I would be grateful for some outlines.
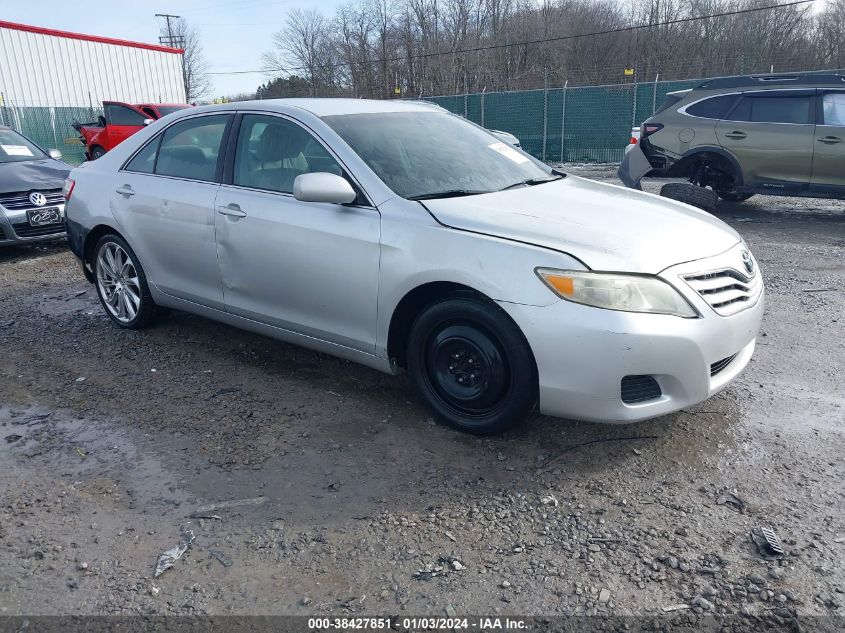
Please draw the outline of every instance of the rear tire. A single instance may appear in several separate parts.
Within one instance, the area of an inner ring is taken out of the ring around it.
[[[411,328],[408,342],[407,363],[411,379],[422,400],[431,408],[439,421],[458,430],[478,435],[488,435],[501,432],[524,421],[537,401],[537,378],[533,357],[527,342],[519,329],[498,306],[471,295],[457,295],[428,306],[416,319]]]
[[[100,146],[96,145],[90,149],[91,160],[96,160],[102,157],[106,153],[105,149]]]
[[[134,252],[125,240],[116,234],[107,234],[98,241],[94,249],[93,264],[96,279],[95,286],[102,305],[107,315],[114,323],[123,328],[135,330],[143,328],[151,324],[156,315],[157,308],[151,296],[145,274]]]
[[[709,212],[715,209],[718,199],[718,195],[715,191],[689,183],[667,183],[660,189],[660,195],[681,202],[688,204]]]

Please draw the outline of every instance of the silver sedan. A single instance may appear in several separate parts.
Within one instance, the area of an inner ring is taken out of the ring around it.
[[[763,312],[763,285],[756,262],[737,233],[708,213],[656,196],[564,175],[459,117],[426,103],[332,99],[295,99],[192,108],[157,121],[104,156],[73,171],[67,183],[69,241],[111,320],[122,328],[140,329],[154,320],[158,307],[176,308],[345,358],[391,374],[406,371],[420,396],[442,422],[472,433],[496,433],[526,418],[534,407],[549,415],[612,422],[630,422],[668,413],[705,399],[728,384],[749,363]]]

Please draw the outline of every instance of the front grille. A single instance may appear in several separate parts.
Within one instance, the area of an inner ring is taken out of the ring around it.
[[[47,202],[44,206],[65,204],[62,189],[53,189],[51,190],[33,190],[29,191],[0,194],[0,205],[9,210],[17,210],[35,208],[35,206],[29,199],[29,194],[38,191],[46,196]]]
[[[710,369],[710,373],[711,377],[716,375],[722,371],[735,359],[738,354],[733,354],[733,355],[715,362],[711,364]]]
[[[762,291],[762,282],[760,274],[755,274],[750,278],[733,269],[724,269],[716,271],[684,276],[685,281],[721,316],[729,316],[737,313],[755,304]]]
[[[621,382],[621,398],[624,403],[629,404],[635,404],[659,398],[663,395],[659,385],[652,375],[630,375],[624,377]]]
[[[57,234],[61,234],[66,232],[66,225],[64,221],[60,224],[54,224],[42,226],[37,226],[33,227],[28,224],[14,224],[12,225],[15,232],[20,238],[36,237]]]

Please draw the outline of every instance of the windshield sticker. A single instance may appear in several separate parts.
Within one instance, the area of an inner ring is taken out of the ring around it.
[[[27,146],[17,145],[6,145],[4,144],[0,146],[3,150],[8,156],[32,156],[34,155],[31,150]]]
[[[501,142],[497,142],[487,146],[491,149],[501,154],[512,161],[518,164],[529,162],[529,159],[524,155],[505,143]]]

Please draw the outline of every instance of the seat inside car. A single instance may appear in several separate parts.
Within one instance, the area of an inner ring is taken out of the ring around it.
[[[292,131],[291,126],[268,124],[261,133],[255,146],[254,152],[249,159],[241,163],[238,178],[238,184],[249,187],[278,191],[291,192],[296,177],[309,171],[308,164],[302,152],[306,138],[302,138],[298,131]]]
[[[214,179],[216,164],[216,157],[208,157],[199,147],[187,145],[163,146],[159,154],[157,166],[157,172],[164,175],[177,174],[186,178],[209,181]]]

